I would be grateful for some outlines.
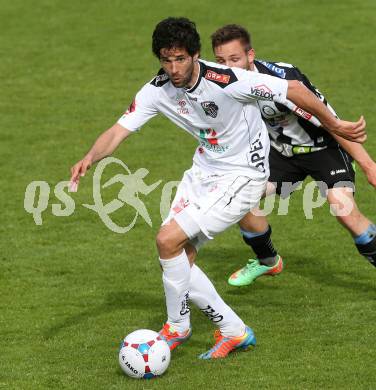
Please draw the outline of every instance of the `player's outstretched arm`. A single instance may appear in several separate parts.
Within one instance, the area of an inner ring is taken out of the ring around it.
[[[345,139],[337,135],[333,135],[337,142],[341,145],[344,150],[346,150],[359,165],[363,171],[366,176],[368,181],[372,186],[376,188],[376,163],[368,153],[364,147],[358,143],[352,142]]]
[[[120,124],[116,123],[110,128],[102,133],[95,142],[92,147],[82,160],[78,161],[75,165],[71,167],[70,190],[73,192],[77,191],[80,177],[84,176],[89,168],[96,162],[107,156],[111,155],[122,141],[129,136],[132,132],[124,128]]]
[[[343,121],[335,117],[330,111],[311,91],[298,81],[294,80],[289,80],[288,85],[287,98],[299,107],[317,117],[320,121],[325,129],[331,133],[336,134],[351,141],[362,143],[366,141],[366,133],[365,128],[366,124],[363,116],[356,122]]]

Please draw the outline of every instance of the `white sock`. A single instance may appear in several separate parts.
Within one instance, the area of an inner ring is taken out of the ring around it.
[[[188,329],[190,325],[190,311],[188,301],[189,297],[190,265],[185,250],[182,253],[174,258],[166,260],[160,258],[160,263],[163,270],[163,274],[162,278],[165,292],[168,321],[166,322],[171,325],[178,333],[182,333]]]
[[[222,335],[226,336],[235,337],[242,336],[245,331],[245,324],[240,318],[223,300],[219,295],[212,283],[201,269],[194,264],[191,269],[191,275],[189,289],[190,293],[189,298],[215,325],[219,326]]]

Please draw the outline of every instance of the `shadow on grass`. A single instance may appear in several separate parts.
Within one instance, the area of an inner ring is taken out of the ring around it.
[[[374,300],[375,282],[363,281],[356,280],[356,273],[352,278],[352,271],[345,272],[334,269],[327,264],[323,268],[323,262],[314,257],[287,256],[286,267],[282,280],[282,275],[272,283],[265,283],[261,281],[248,287],[240,288],[233,288],[228,286],[224,294],[230,296],[237,297],[247,296],[251,299],[241,301],[236,303],[238,307],[252,305],[265,307],[266,303],[270,307],[290,306],[289,302],[285,301],[282,295],[276,293],[279,287],[285,288],[284,283],[288,283],[289,274],[293,274],[313,281],[318,284],[359,292]],[[77,314],[46,330],[43,336],[47,339],[53,338],[65,329],[79,324],[95,317],[118,310],[131,309],[149,311],[157,306],[164,313],[165,304],[162,294],[156,294],[143,291],[120,291],[109,293],[103,303]],[[230,259],[230,250],[221,251],[220,249],[208,248],[201,262],[210,279],[214,281],[215,285],[226,284],[227,275],[231,268],[232,272],[240,264],[234,265],[239,260],[234,258]],[[162,315],[160,315],[148,318],[147,325],[150,329],[160,328]],[[267,302],[259,296],[268,296]]]
[[[355,292],[365,293],[374,299],[376,283],[373,281],[364,281],[358,280],[359,276],[356,271],[356,267],[366,260],[359,256],[357,256],[351,264],[346,259],[349,271],[344,272],[326,265],[323,268],[323,260],[312,257],[301,257],[289,256],[286,262],[287,272],[312,280],[318,284],[352,290]],[[369,265],[369,271],[374,273],[374,268]]]
[[[102,304],[79,313],[46,330],[43,336],[47,339],[54,338],[57,334],[65,329],[79,324],[95,317],[118,310],[128,309],[149,310],[153,307],[164,307],[164,302],[161,294],[147,293],[143,291],[131,292],[133,291],[122,291],[120,292],[113,292],[108,294],[105,300]],[[149,319],[148,326],[155,327],[155,325],[160,326],[160,316]]]
[[[249,286],[239,288],[227,286],[225,294],[232,296],[250,296],[251,289],[254,295],[262,294],[268,295],[268,304],[273,305],[273,298],[271,298],[277,291],[285,283],[289,284],[288,277],[292,274],[308,279],[319,285],[344,289],[368,295],[373,300],[376,282],[367,280],[360,280],[356,267],[366,261],[360,256],[356,256],[353,262],[346,260],[348,266],[348,271],[341,270],[347,265],[341,263],[341,267],[335,268],[318,257],[290,255],[286,253],[285,264],[285,269],[281,275],[271,280],[262,278]],[[205,254],[201,260],[202,267],[216,286],[227,282],[229,275],[241,267],[245,264],[248,252],[243,250],[239,250],[234,257],[234,251],[227,248],[223,250],[219,248],[207,248]],[[274,304],[279,306],[290,305],[286,302],[282,299],[274,299]],[[367,264],[369,267],[369,272],[374,272],[374,268]],[[265,306],[265,300],[259,304]]]

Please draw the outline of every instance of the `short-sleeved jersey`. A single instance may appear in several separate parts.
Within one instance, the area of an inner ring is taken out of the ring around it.
[[[323,147],[336,143],[329,133],[322,128],[317,127],[305,119],[294,114],[285,106],[277,103],[260,101],[259,106],[270,136],[275,142],[293,145],[297,145]],[[288,80],[299,80],[320,99],[335,114],[334,110],[332,109],[323,95],[298,68],[290,64],[281,62],[269,62],[256,60],[254,63],[257,71],[264,74],[268,74]]]
[[[198,79],[192,89],[176,88],[170,81],[167,74],[162,70],[136,94],[134,101],[118,122],[122,126],[131,131],[136,131],[150,119],[159,113],[163,114],[174,123],[195,137],[199,144],[193,157],[194,163],[201,167],[208,175],[230,173],[239,173],[257,179],[265,179],[269,174],[269,166],[268,162],[269,144],[268,134],[257,104],[258,100],[285,102],[287,91],[287,81],[267,75],[228,67],[205,61],[199,60],[200,69]],[[178,149],[172,152],[177,153]]]

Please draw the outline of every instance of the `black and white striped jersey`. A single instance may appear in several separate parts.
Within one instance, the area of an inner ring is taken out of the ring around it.
[[[271,139],[279,143],[294,145],[325,147],[329,145],[336,145],[336,141],[332,138],[330,134],[322,128],[316,126],[305,119],[294,114],[284,105],[270,101],[258,101],[262,116],[266,124]],[[290,64],[281,62],[268,62],[260,60],[254,60],[255,70],[261,73],[279,77],[288,80],[299,80],[320,99],[335,115],[334,111],[327,102],[324,96],[309,80],[298,68]]]

